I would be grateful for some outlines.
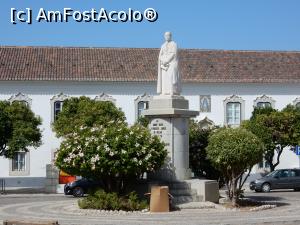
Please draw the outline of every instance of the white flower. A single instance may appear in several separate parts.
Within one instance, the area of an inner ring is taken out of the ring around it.
[[[94,127],[92,129],[91,127],[91,132],[94,132],[98,130],[98,128]]]
[[[147,154],[145,158],[145,160],[149,160],[151,158],[151,154]]]
[[[104,146],[105,152],[109,152],[110,150],[109,146],[106,144],[104,144]]]
[[[92,165],[91,169],[94,170],[95,170],[95,164],[92,164]]]

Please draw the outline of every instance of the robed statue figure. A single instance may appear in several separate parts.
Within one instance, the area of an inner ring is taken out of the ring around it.
[[[178,58],[178,53],[177,44],[173,41],[172,40],[172,35],[170,32],[166,32],[164,36],[166,41],[162,46],[159,54],[158,65],[158,76],[157,89],[157,93],[161,95],[180,95],[181,89],[181,83],[179,71]]]

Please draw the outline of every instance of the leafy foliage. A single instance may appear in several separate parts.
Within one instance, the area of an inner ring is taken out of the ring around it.
[[[102,180],[105,185],[105,191],[109,192],[113,191],[120,192],[122,189],[127,179],[141,177],[143,173],[155,171],[160,168],[163,164],[167,154],[163,144],[157,136],[151,136],[149,130],[139,125],[129,127],[121,121],[115,121],[111,120],[107,125],[96,125],[93,127],[84,127],[76,128],[73,133],[69,134],[61,144],[56,160],[56,166],[69,174],[80,175],[84,177]]]
[[[40,146],[42,134],[39,128],[41,121],[40,117],[35,116],[31,109],[23,103],[19,102],[15,102],[11,103],[7,101],[0,101],[0,155],[3,155],[8,158],[12,158],[16,152],[21,151],[29,151],[29,147],[36,147]]]
[[[232,200],[232,204],[236,207],[241,190],[246,178],[243,179],[243,175],[247,170],[250,171],[253,166],[261,160],[263,155],[264,149],[261,140],[252,133],[242,128],[220,128],[213,133],[209,138],[209,142],[207,148],[207,153],[208,157],[216,168],[223,174],[228,190],[228,197]]]
[[[265,155],[265,159],[269,164],[272,172],[280,162],[280,157],[282,154],[284,148],[287,147],[294,148],[292,147],[300,143],[300,111],[296,107],[289,105],[281,111],[279,111],[272,109],[266,109],[263,111],[259,109],[255,109],[253,115],[250,120],[243,123],[243,127],[247,129],[258,136],[263,142],[266,148]],[[277,156],[274,160],[275,150],[277,152]]]
[[[139,124],[145,127],[149,127],[148,126],[150,122],[149,118],[148,118],[144,116],[140,116],[137,121],[136,124]]]
[[[207,157],[206,146],[207,148],[209,135],[217,128],[212,128],[202,129],[199,123],[194,120],[190,120],[189,131],[189,149],[190,165],[192,170],[197,177],[204,177],[208,179],[218,180],[221,186],[222,184],[222,179],[223,181],[222,175],[219,170],[215,169],[211,162]]]
[[[62,111],[58,114],[58,118],[53,125],[55,131],[58,137],[65,136],[72,133],[78,127],[83,126],[92,127],[98,125],[106,126],[108,125],[113,125],[107,122],[112,121],[120,121],[125,122],[125,116],[123,112],[115,106],[112,102],[104,101],[96,101],[91,99],[87,97],[82,96],[78,98],[73,97],[64,101],[64,102]]]
[[[92,193],[87,197],[78,201],[78,204],[80,208],[85,209],[93,209],[110,210],[114,210],[135,211],[140,210],[148,208],[148,206],[147,201],[142,201],[140,200],[135,192],[131,192],[128,196],[118,196],[117,193],[107,193],[102,190],[99,190],[93,193]]]

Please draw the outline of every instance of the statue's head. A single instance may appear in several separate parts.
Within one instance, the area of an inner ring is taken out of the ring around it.
[[[172,40],[172,33],[168,31],[166,33],[165,31],[164,37],[167,42],[173,41]]]

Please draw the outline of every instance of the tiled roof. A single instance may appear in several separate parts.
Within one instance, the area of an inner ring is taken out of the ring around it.
[[[133,48],[100,48],[56,47],[8,47],[4,46],[0,48],[0,81],[121,81],[135,82],[150,81],[156,81],[157,73],[157,61],[159,49]],[[300,83],[300,52],[268,51],[234,51],[212,50],[181,49],[179,54],[181,74],[184,82],[217,83]]]

